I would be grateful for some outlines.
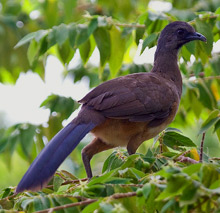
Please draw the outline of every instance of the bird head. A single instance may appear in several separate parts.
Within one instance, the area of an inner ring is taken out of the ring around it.
[[[192,26],[185,22],[180,21],[176,21],[167,25],[162,31],[159,38],[158,42],[158,46],[162,47],[167,50],[177,50],[185,44],[191,41],[196,40],[200,40],[206,42],[206,37],[199,33],[195,31],[195,30]]]

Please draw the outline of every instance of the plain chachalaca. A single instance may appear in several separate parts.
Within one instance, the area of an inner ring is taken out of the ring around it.
[[[182,92],[182,80],[177,61],[178,51],[182,45],[194,40],[207,41],[204,36],[196,32],[193,27],[184,22],[177,21],[166,26],[161,33],[159,39],[155,56],[153,69],[148,73],[140,73],[132,74],[107,81],[96,87],[83,98],[79,102],[83,104],[78,116],[59,132],[45,147],[32,164],[18,185],[16,191],[17,193],[26,190],[39,190],[45,186],[54,174],[57,169],[65,159],[74,149],[87,133],[91,131],[96,138],[82,150],[82,157],[88,178],[92,178],[92,173],[90,165],[91,158],[97,153],[114,147],[125,146],[129,154],[134,154],[139,146],[145,141],[156,136],[159,133],[173,120],[177,112]]]

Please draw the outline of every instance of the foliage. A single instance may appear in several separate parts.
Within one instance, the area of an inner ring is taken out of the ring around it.
[[[146,49],[155,47],[159,33],[169,22],[177,20],[188,21],[199,32],[207,36],[207,43],[191,42],[182,48],[179,55],[179,64],[183,78],[183,93],[179,110],[175,120],[171,125],[172,127],[197,129],[194,135],[201,135],[211,130],[214,140],[220,140],[220,73],[219,69],[220,63],[219,51],[213,53],[213,45],[220,40],[220,2],[215,0],[205,1],[178,0],[166,1],[173,7],[167,12],[157,12],[146,8],[153,1],[106,1],[46,0],[42,1],[26,0],[2,0],[1,4],[0,29],[0,83],[15,83],[21,73],[30,70],[38,74],[44,81],[45,71],[45,65],[48,55],[54,55],[62,62],[65,76],[70,76],[74,82],[80,81],[85,75],[89,78],[91,88],[106,80],[131,73],[138,72],[147,72],[151,70],[152,64],[139,65],[133,62],[133,52],[140,48],[140,54],[144,53]],[[1,191],[0,205],[3,209],[35,211],[57,206],[61,206],[61,211],[80,212],[90,212],[96,210],[100,212],[138,212],[142,209],[146,212],[188,211],[203,212],[219,211],[219,159],[206,156],[205,162],[191,165],[185,162],[180,163],[177,159],[182,155],[198,161],[199,157],[197,144],[174,129],[169,128],[154,140],[160,140],[160,145],[156,144],[154,149],[149,149],[145,155],[137,154],[130,156],[123,152],[113,152],[106,160],[103,167],[103,175],[93,178],[90,182],[80,181],[67,172],[60,172],[53,178],[52,186],[38,193],[26,192],[20,195],[12,196],[14,188],[7,188]],[[40,106],[50,110],[50,116],[46,125],[16,124],[6,129],[0,129],[0,153],[9,168],[15,151],[30,164],[44,146],[62,127],[62,122],[70,116],[78,107],[77,102],[68,97],[52,94]],[[94,65],[91,60],[91,56],[97,49],[100,55],[99,66]],[[80,55],[79,65],[73,68],[68,65],[76,54]],[[71,159],[78,160],[80,144]],[[66,203],[78,204],[69,208],[64,207]],[[75,162],[74,167],[77,175],[81,174]]]
[[[0,205],[4,209],[12,209],[17,211],[36,212],[34,211],[45,212],[57,211],[66,212],[80,212],[87,213],[95,211],[100,212],[147,212],[187,212],[191,211],[196,212],[218,212],[220,205],[219,201],[220,191],[220,185],[219,158],[217,159],[206,157],[203,163],[198,163],[198,153],[196,149],[192,148],[186,152],[187,145],[195,146],[195,144],[188,138],[176,131],[169,129],[159,136],[161,141],[166,141],[166,134],[175,133],[176,137],[182,138],[182,141],[189,141],[189,145],[181,144],[177,141],[172,143],[174,150],[163,144],[163,148],[166,152],[160,152],[159,148],[149,149],[145,155],[141,154],[136,154],[128,156],[127,152],[118,150],[114,151],[106,160],[103,167],[103,175],[94,177],[89,181],[86,179],[78,179],[71,174],[65,171],[58,172],[51,181],[48,187],[39,192],[25,192],[19,195],[13,195],[14,188],[5,188],[1,193]],[[189,162],[179,161],[180,157],[194,159],[195,164],[189,164]]]

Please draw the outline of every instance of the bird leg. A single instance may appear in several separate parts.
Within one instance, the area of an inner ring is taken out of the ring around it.
[[[138,149],[138,147],[145,141],[141,140],[141,139],[138,133],[137,135],[136,135],[132,137],[131,138],[128,143],[127,146],[127,150],[129,155],[135,154],[137,149]]]
[[[90,161],[94,155],[105,150],[107,150],[115,147],[111,145],[109,145],[105,143],[100,139],[99,138],[95,138],[91,143],[84,147],[81,153],[82,154],[82,158],[87,175],[88,179],[91,179],[93,175],[92,176],[91,164],[90,166]]]

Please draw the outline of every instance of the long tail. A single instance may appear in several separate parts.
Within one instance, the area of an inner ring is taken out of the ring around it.
[[[54,174],[57,169],[60,165],[79,143],[86,134],[94,128],[97,124],[91,122],[86,124],[75,124],[73,121],[64,128],[58,133],[55,136],[45,147],[37,157],[31,165],[16,188],[16,193],[23,192],[21,191],[28,190],[37,191],[44,187],[49,181]]]

